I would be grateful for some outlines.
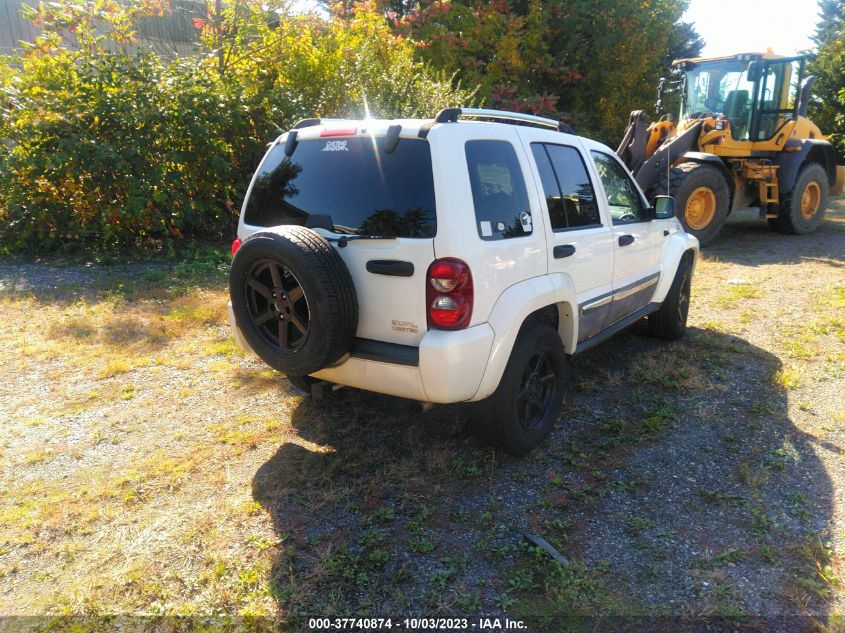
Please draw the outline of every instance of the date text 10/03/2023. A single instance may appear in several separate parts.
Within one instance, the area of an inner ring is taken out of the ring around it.
[[[486,631],[509,630],[527,630],[524,622],[518,619],[504,618],[378,618],[309,618],[308,625],[309,629],[318,631],[341,630],[366,630],[393,629],[410,631],[437,630],[467,630]]]

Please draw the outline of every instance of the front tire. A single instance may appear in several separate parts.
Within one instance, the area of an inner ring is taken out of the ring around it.
[[[649,331],[652,336],[665,340],[678,340],[685,334],[690,302],[692,267],[692,255],[685,255],[680,263],[671,287],[659,310],[649,315],[648,320]]]
[[[723,227],[729,210],[730,198],[728,184],[719,169],[711,165],[686,161],[670,170],[668,190],[664,178],[659,182],[654,191],[657,195],[669,194],[675,198],[679,219],[687,232],[697,237],[702,246],[714,240]]]
[[[825,169],[819,163],[810,163],[801,168],[792,191],[784,195],[779,206],[778,217],[769,220],[769,224],[775,231],[785,234],[808,234],[814,231],[822,221],[827,206],[829,193],[829,183]]]
[[[514,455],[521,456],[525,455],[542,442],[554,427],[560,413],[565,385],[565,351],[558,332],[550,325],[533,322],[522,330],[517,339],[499,385],[495,392],[485,400],[477,404],[474,413],[476,426],[501,448]]]

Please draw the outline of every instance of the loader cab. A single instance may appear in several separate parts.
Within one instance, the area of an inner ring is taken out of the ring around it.
[[[679,60],[673,63],[684,71],[680,118],[681,123],[698,119],[722,116],[728,120],[732,139],[736,141],[760,141],[772,138],[783,124],[798,116],[800,86],[804,75],[805,56],[788,58],[765,54],[742,54],[724,58]]]

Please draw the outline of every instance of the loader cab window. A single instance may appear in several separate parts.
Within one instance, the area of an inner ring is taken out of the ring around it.
[[[750,60],[746,58],[703,63],[686,70],[684,98],[682,104],[681,119],[694,119],[722,114],[729,120],[733,140],[756,141],[770,139],[776,135],[779,128],[795,115],[800,85],[803,75],[804,58],[756,60],[760,74],[753,82],[748,73]]]
[[[761,82],[759,102],[759,112],[756,136],[755,140],[763,140],[772,138],[780,127],[788,120],[794,116],[802,72],[802,60],[792,60],[779,63],[769,63],[766,68],[761,78]]]
[[[754,89],[754,82],[748,80],[747,61],[729,60],[723,62],[703,64],[688,71],[686,78],[686,88],[682,107],[681,118],[693,119],[706,116],[724,115],[730,122],[732,137],[736,140],[747,140],[750,127]]]
[[[719,83],[719,110],[729,120],[732,137],[736,140],[747,140],[750,122],[754,89],[754,82],[748,81],[747,68],[743,70],[731,70],[725,73]]]

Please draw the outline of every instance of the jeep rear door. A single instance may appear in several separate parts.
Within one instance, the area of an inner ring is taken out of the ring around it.
[[[547,255],[549,274],[563,273],[573,281],[579,306],[578,341],[583,340],[599,332],[606,322],[612,291],[614,245],[611,228],[601,216],[598,197],[587,167],[589,159],[576,137],[534,129],[523,129],[519,133],[530,152],[534,164],[536,191],[544,198],[541,202],[546,217]]]
[[[428,135],[433,154],[438,213],[438,228],[435,240],[436,258],[458,258],[470,265],[474,287],[474,302],[470,326],[485,322],[505,289],[518,283],[547,273],[545,225],[542,217],[539,198],[535,196],[530,164],[515,126],[468,121],[435,125]]]

